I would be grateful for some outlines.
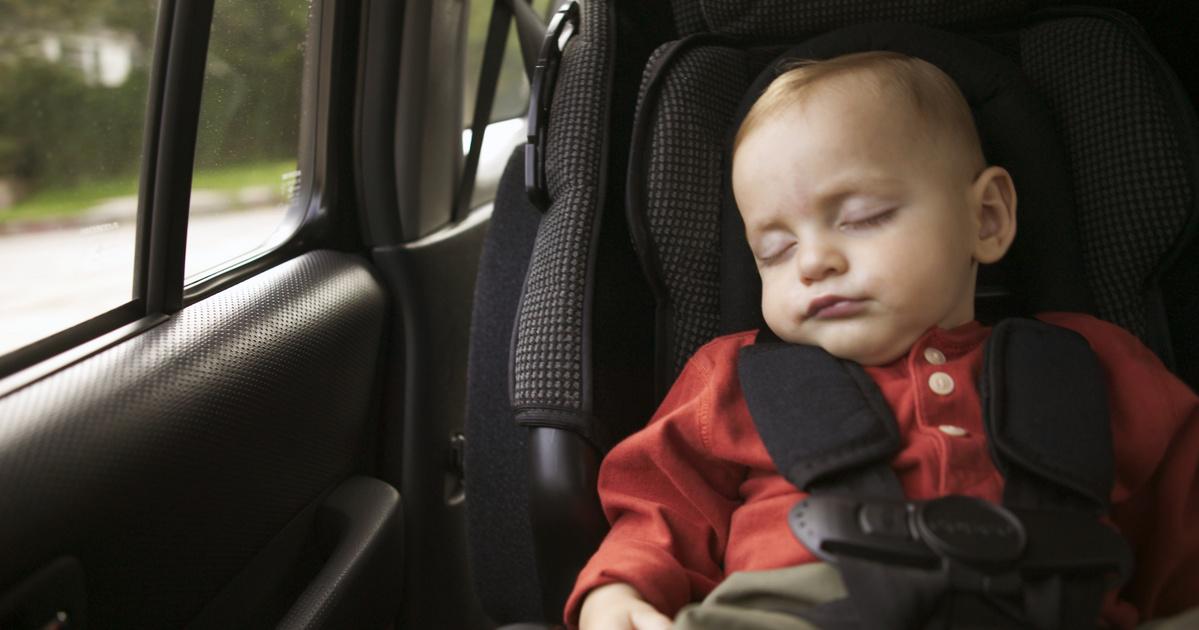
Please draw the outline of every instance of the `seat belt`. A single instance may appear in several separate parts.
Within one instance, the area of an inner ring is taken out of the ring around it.
[[[1131,575],[1132,555],[1127,543],[1097,518],[1107,513],[1114,474],[1110,424],[1101,368],[1086,339],[1072,331],[1030,319],[1009,319],[996,326],[987,342],[979,385],[983,416],[992,457],[1006,480],[1002,506],[958,495],[909,503],[890,464],[901,447],[898,426],[884,397],[862,367],[814,347],[784,343],[764,328],[754,345],[742,349],[737,370],[756,428],[781,474],[810,496],[798,502],[788,517],[794,533],[816,556],[839,565],[850,597],[810,609],[800,615],[824,630],[883,628],[967,629],[980,628],[1094,629],[1105,590],[1120,585]]]
[[[515,18],[523,62],[528,80],[532,83],[538,53],[546,32],[546,26],[526,0],[494,0],[488,28],[471,127],[472,132],[470,145],[464,164],[462,178],[453,211],[453,220],[460,220],[469,212],[485,130],[489,123],[508,35],[510,23]]]

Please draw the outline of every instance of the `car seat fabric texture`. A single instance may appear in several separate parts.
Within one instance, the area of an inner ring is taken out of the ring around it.
[[[659,304],[659,320],[657,373],[659,398],[681,370],[692,352],[715,336],[721,319],[721,203],[725,140],[733,112],[749,84],[749,57],[743,49],[720,46],[693,47],[670,60],[664,58],[672,52],[672,44],[655,51],[642,84],[642,100],[638,108],[638,127],[645,125],[644,131],[635,131],[629,174],[629,219]],[[647,104],[647,89],[654,80],[662,82],[652,104]],[[668,60],[670,70],[658,78],[653,71]]]
[[[591,405],[589,373],[591,293],[587,284],[592,280],[606,174],[605,131],[612,55],[608,7],[599,2],[581,3],[580,32],[569,41],[564,52],[551,109],[546,154],[546,179],[551,204],[541,222],[521,300],[512,345],[513,358],[512,405],[523,424],[574,422],[595,443],[605,442],[585,420]]]
[[[946,27],[1000,21],[1027,14],[1036,9],[1058,3],[1041,0],[838,0],[822,2],[796,2],[789,0],[768,0],[761,2],[746,2],[742,0],[673,0],[672,5],[679,34],[683,36],[706,32],[745,37],[801,40],[816,34],[859,23],[870,22],[914,23]]]
[[[512,157],[500,184],[481,261],[472,330],[466,425],[468,546],[475,590],[486,613],[496,622],[543,621],[544,613],[528,511],[526,431],[517,421],[533,425],[585,424],[590,416],[590,315],[592,296],[588,283],[592,281],[604,194],[609,79],[613,57],[610,6],[598,1],[580,3],[579,29],[566,44],[551,105],[545,161],[550,207],[543,215],[524,197],[523,185],[523,148]]]
[[[1114,13],[1111,18],[1085,17],[1049,21],[1026,28],[1021,37],[1021,54],[1026,72],[1038,87],[1057,118],[1074,181],[1087,285],[1094,294],[1099,316],[1126,328],[1169,362],[1168,338],[1156,310],[1157,275],[1196,208],[1194,115],[1169,71],[1153,54],[1136,25]]]
[[[1091,312],[1134,333],[1170,365],[1173,357],[1162,303],[1169,305],[1170,296],[1159,296],[1158,279],[1181,245],[1195,206],[1194,182],[1193,115],[1165,67],[1156,64],[1135,24],[1116,12],[1083,10],[1081,14],[1049,13],[1012,32],[979,34],[979,38],[1021,64],[1035,92],[1053,114],[1050,132],[1061,137],[1061,173],[1065,190],[1050,196],[1061,203],[1038,202],[1016,172],[1022,230],[1008,265],[1027,259],[1009,288],[1025,303],[1001,316],[1056,309]],[[737,123],[735,107],[699,87],[663,87],[655,102],[643,106],[639,114],[655,108],[652,139],[647,145],[648,171],[644,203],[631,197],[638,192],[631,188],[629,206],[643,205],[646,241],[641,254],[656,247],[684,255],[649,255],[646,266],[663,284],[660,294],[672,303],[659,311],[671,319],[659,328],[667,331],[669,383],[687,357],[708,338],[761,325],[756,302],[760,291],[727,180],[727,155],[713,156],[716,140],[697,138],[694,120],[726,116],[726,135]],[[713,46],[700,46],[681,53],[663,83],[699,83],[764,65],[756,56],[770,51]],[[719,221],[723,232],[720,249],[683,249],[675,243],[679,224],[703,232]],[[725,180],[725,205],[723,219],[717,202],[696,202],[672,191],[693,189],[696,181],[716,181]],[[670,163],[686,151],[706,151],[709,157],[691,155],[684,161],[691,166],[683,176]],[[999,138],[984,126],[981,132],[989,158]],[[1033,168],[1008,168],[1037,175],[1046,161],[1032,154]],[[1040,214],[1069,213],[1073,193],[1077,217],[1044,217]],[[720,276],[712,277],[713,260],[718,260]],[[1032,137],[1045,130],[1022,130]],[[713,55],[713,47],[732,52]]]

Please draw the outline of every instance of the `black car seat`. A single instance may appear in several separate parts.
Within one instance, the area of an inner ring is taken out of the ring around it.
[[[565,45],[544,133],[513,158],[497,197],[479,278],[471,351],[466,457],[469,544],[476,591],[495,622],[557,621],[574,577],[607,529],[594,489],[598,463],[608,448],[643,424],[695,348],[718,335],[760,326],[757,282],[724,181],[727,138],[750,83],[781,51],[822,34],[863,22],[915,23],[959,33],[1022,67],[1035,99],[1050,112],[1048,127],[1030,135],[1048,152],[1008,164],[1008,156],[1029,155],[1028,145],[1005,146],[1007,121],[987,122],[1003,105],[977,113],[988,158],[1012,169],[1021,193],[1021,236],[1008,261],[983,275],[979,313],[992,317],[1055,309],[1086,311],[1131,330],[1193,386],[1199,385],[1199,328],[1193,320],[1199,298],[1196,193],[1196,120],[1187,96],[1138,25],[1125,15],[1102,8],[1044,8],[1033,1],[774,3],[678,0],[672,4],[675,33],[632,29],[610,4],[582,2],[574,37]],[[525,197],[526,166],[534,171],[527,184],[538,188],[537,171],[544,169],[545,214]],[[674,38],[651,54],[636,98],[628,76],[665,34]]]

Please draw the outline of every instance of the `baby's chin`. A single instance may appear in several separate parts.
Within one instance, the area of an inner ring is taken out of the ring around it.
[[[886,342],[861,339],[848,339],[853,335],[837,335],[831,340],[810,337],[793,331],[780,331],[772,327],[771,330],[781,339],[789,343],[818,346],[838,358],[853,361],[864,366],[876,366],[888,364],[904,356],[915,341],[891,339]]]
[[[853,361],[863,366],[877,366],[889,364],[906,355],[906,351],[902,349],[886,348],[861,348],[835,349],[825,348],[829,353],[838,358]]]

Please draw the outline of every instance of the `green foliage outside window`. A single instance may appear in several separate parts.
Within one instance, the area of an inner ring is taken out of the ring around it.
[[[89,85],[83,76],[75,69],[33,58],[17,64],[0,63],[0,174],[23,179],[38,187],[72,186],[86,181],[136,175],[140,156],[148,73],[142,67],[132,71],[122,85],[115,87]]]
[[[67,188],[137,189],[157,0],[0,0],[0,183],[26,196],[52,192],[61,196]],[[211,35],[196,159],[197,169],[245,167],[296,157],[302,73],[308,4],[305,0],[218,0]],[[106,48],[119,50],[120,61],[129,66],[115,78],[101,76],[97,68]],[[76,204],[62,207],[64,212],[79,210]],[[6,220],[4,207],[0,207],[0,223]]]

